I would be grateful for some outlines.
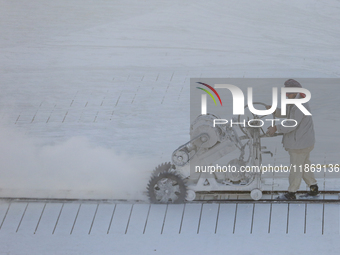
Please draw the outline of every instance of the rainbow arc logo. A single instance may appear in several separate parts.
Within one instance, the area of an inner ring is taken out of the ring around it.
[[[197,83],[207,87],[208,88],[217,96],[222,107],[222,102],[220,97],[216,90],[211,86],[205,83],[199,82],[197,82]],[[198,89],[205,91],[213,100],[215,104],[216,105],[217,105],[216,101],[212,93],[208,90],[200,87],[195,87]]]

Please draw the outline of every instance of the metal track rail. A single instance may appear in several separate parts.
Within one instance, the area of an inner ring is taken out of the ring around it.
[[[202,203],[258,203],[262,204],[271,203],[322,203],[320,204],[329,203],[336,203],[340,204],[340,191],[320,191],[320,196],[316,199],[300,199],[298,198],[294,200],[278,200],[274,198],[280,194],[287,192],[285,191],[263,191],[263,198],[259,200],[254,200],[249,198],[249,192],[245,191],[228,191],[228,193],[224,192],[216,191],[218,192],[199,192],[196,194],[196,198],[193,203],[197,202]],[[297,197],[302,194],[306,194],[306,191],[297,191]]]
[[[320,197],[317,199],[307,199],[285,200],[280,200],[272,199],[281,193],[283,193],[286,191],[263,191],[263,198],[259,200],[254,200],[249,197],[249,191],[229,191],[227,192],[219,191],[216,192],[197,192],[195,200],[187,203],[236,203],[240,204],[243,203],[256,203],[260,204],[273,203],[319,203],[323,204],[327,203],[340,204],[340,191],[320,191]],[[6,197],[0,197],[0,200],[10,202],[23,202],[58,203],[102,203],[113,204],[120,203],[133,204],[141,203],[143,204],[150,202],[146,200],[138,200],[116,199],[91,199],[63,198],[28,198],[20,197],[16,198]],[[303,191],[298,191],[297,195],[306,193]]]
[[[213,200],[215,199],[211,199],[209,200],[195,200],[191,202],[186,202],[189,203],[207,203],[205,204],[213,203],[228,204],[226,203],[239,204],[250,204],[248,203],[257,204],[274,204],[272,203],[279,204],[288,204],[286,203],[293,204],[309,204],[313,203],[320,204],[340,204],[340,200],[336,199],[313,199],[315,200],[310,199],[306,199],[286,200],[264,199],[260,200],[244,199],[219,199]]]

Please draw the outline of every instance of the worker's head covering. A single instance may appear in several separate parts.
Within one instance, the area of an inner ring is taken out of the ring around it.
[[[297,87],[302,88],[301,84],[297,81],[293,79],[290,79],[286,80],[284,84],[286,88],[287,87]],[[303,93],[299,93],[302,98],[304,98],[307,96]]]
[[[302,88],[301,84],[297,81],[293,79],[290,79],[286,80],[284,84],[286,88],[287,87],[298,87]]]

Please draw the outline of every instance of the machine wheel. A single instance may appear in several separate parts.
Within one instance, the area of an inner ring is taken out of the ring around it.
[[[173,172],[171,168],[167,170],[164,169],[165,163],[162,167],[164,171],[155,171],[150,180],[147,189],[149,198],[151,203],[159,204],[163,204],[172,203],[177,204],[184,203],[187,193],[187,188],[183,179],[174,171]]]
[[[189,201],[193,201],[196,197],[196,192],[192,190],[187,190],[186,200]]]
[[[252,199],[255,200],[260,200],[262,197],[262,191],[259,189],[253,189],[250,194]]]

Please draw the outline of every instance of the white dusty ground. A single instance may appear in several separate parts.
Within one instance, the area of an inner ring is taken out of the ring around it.
[[[66,203],[22,202],[15,201],[10,204],[3,200],[0,204],[0,217],[6,217],[1,223],[0,234],[0,254],[124,254],[211,254],[223,254],[232,252],[239,254],[294,254],[298,253],[305,254],[315,253],[324,254],[338,254],[339,222],[339,205],[335,204],[207,204],[168,205],[91,203],[85,202]]]
[[[151,171],[158,164],[170,160],[171,152],[189,139],[189,80],[193,77],[280,78],[339,78],[339,1],[334,1],[182,1],[63,1],[49,2],[36,0],[10,2],[1,0],[0,5],[0,91],[0,197],[114,198],[145,199],[143,193]],[[94,238],[90,236],[83,239],[72,236],[41,237],[1,230],[0,254],[26,254],[29,249],[34,254],[64,254],[110,254],[112,250],[119,254],[141,251],[149,255],[151,247],[162,247],[160,254],[170,254],[179,250],[177,243],[181,243],[182,253],[190,254],[202,251],[224,251],[237,250],[238,245],[225,245],[226,236],[216,235],[205,245],[192,245],[188,238],[201,243],[206,237],[191,235],[165,238],[156,234],[151,237],[127,238],[123,235],[116,235],[117,245],[108,237]],[[308,87],[313,97],[311,104],[318,142],[312,154],[312,162],[321,164],[340,163],[338,147],[339,117],[338,85],[316,84]],[[335,254],[339,230],[336,235],[308,237],[302,234],[297,237],[292,233],[266,237],[267,242],[288,246],[287,250],[277,249],[276,254],[295,254],[294,248],[304,244],[307,254],[315,240],[321,240],[316,250]],[[250,246],[241,246],[245,254],[257,254],[264,251],[262,236],[248,235]],[[279,138],[272,138],[267,145],[278,151],[272,161],[287,163],[288,157],[281,147]],[[244,236],[231,237],[234,244],[243,243]],[[339,215],[339,209],[336,205],[331,215]],[[57,245],[64,242],[66,246]]]

